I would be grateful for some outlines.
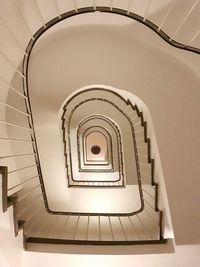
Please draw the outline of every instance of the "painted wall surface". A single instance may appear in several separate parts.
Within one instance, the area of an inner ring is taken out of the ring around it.
[[[4,214],[0,213],[0,266],[3,267],[11,267],[15,266],[17,267],[21,267],[22,265],[21,259],[23,250],[22,251],[23,246],[22,233],[16,238],[14,237],[14,233],[12,217],[12,207],[8,212]]]
[[[33,267],[37,266],[40,267],[45,266],[52,267],[57,266],[62,267],[66,266],[75,267],[90,267],[94,266],[98,267],[102,266],[109,267],[133,266],[150,267],[167,267],[171,266],[176,267],[200,267],[200,257],[199,253],[200,247],[199,245],[194,245],[192,246],[177,246],[175,254],[135,255],[85,255],[70,255],[60,254],[42,253],[24,252],[22,258],[23,262],[22,267]]]

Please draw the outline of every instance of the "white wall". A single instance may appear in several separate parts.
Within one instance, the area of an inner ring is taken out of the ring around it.
[[[99,267],[103,266],[108,267],[118,267],[125,266],[130,267],[134,266],[147,267],[167,267],[171,266],[176,267],[200,267],[200,258],[199,254],[200,244],[195,246],[176,246],[176,254],[142,255],[73,255],[57,254],[45,253],[23,252],[23,262],[22,267],[41,267],[45,266],[52,267],[57,266],[62,267],[66,266],[75,267],[92,267],[94,266]]]
[[[14,267],[12,266],[20,267],[22,266],[21,259],[23,250],[22,249],[23,245],[22,236],[22,232],[16,239],[14,236],[14,231],[12,215],[12,208],[10,208],[7,212],[3,214],[2,211],[2,207],[0,204],[0,266],[3,267]],[[2,197],[1,186],[0,187],[0,202],[2,201]],[[0,183],[1,181],[1,174],[0,176]]]

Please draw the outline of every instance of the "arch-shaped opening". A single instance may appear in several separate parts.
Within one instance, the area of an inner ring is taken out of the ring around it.
[[[83,149],[84,151],[84,141],[78,136],[81,136],[84,129],[91,131],[90,129],[94,128],[93,124],[94,125],[98,125],[99,129],[103,129],[104,133],[107,137],[109,148],[108,158],[108,162],[107,163],[103,162],[96,167],[99,171],[104,172],[112,171],[112,172],[121,170],[120,171],[123,177],[123,169],[121,169],[122,164],[121,160],[118,155],[122,153],[121,141],[121,137],[120,132],[117,126],[118,125],[115,125],[113,121],[112,121],[106,117],[101,115],[94,114],[94,115],[86,117],[85,119],[81,121],[77,129],[77,139],[78,151],[79,167],[79,171],[84,171],[85,168],[84,165],[87,165],[87,169],[89,169],[89,167],[91,171],[96,171],[91,169],[90,165],[91,164],[85,164],[85,163],[80,152],[81,151],[81,147],[83,147],[82,151]],[[84,162],[84,164],[81,163]]]
[[[83,134],[83,139],[85,152],[85,162],[90,163],[88,164],[93,163],[97,165],[102,163],[107,164],[108,164],[108,156],[110,152],[108,137],[105,133],[105,129],[101,128],[97,126],[95,127],[96,126],[89,128],[89,132],[86,130]]]

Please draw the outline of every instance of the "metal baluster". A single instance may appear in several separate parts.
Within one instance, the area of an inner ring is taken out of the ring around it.
[[[74,0],[74,7],[76,12],[78,12],[77,2],[78,1]]]
[[[41,184],[38,185],[31,189],[32,190],[23,196],[18,198],[17,200],[18,202],[24,199],[28,196],[31,195],[34,190],[41,186]]]
[[[4,141],[15,142],[24,142],[27,143],[25,142],[30,143],[34,143],[34,141],[28,140],[18,139],[8,138],[0,137],[0,140]]]
[[[37,175],[33,177],[32,177],[27,180],[20,183],[10,188],[8,188],[8,191],[10,191],[21,185],[23,185],[33,180],[34,179],[40,177]]]
[[[26,27],[28,30],[32,40],[36,40],[35,39],[33,35],[32,31],[29,26],[23,14],[19,8],[16,4],[14,0],[9,0],[11,1],[13,5],[16,9],[25,23]]]
[[[113,0],[110,0],[110,9],[112,12],[113,6]]]
[[[21,96],[25,99],[28,99],[28,97],[20,92],[6,81],[6,80],[1,77],[0,76],[0,80],[3,81],[4,85],[5,84],[12,90],[16,93]]]
[[[27,117],[31,117],[29,116],[31,115],[21,110],[19,110],[19,109],[8,104],[3,102],[0,100],[0,104],[4,106],[14,110],[17,111],[17,112],[27,116]]]
[[[146,20],[146,19],[148,12],[151,0],[148,0],[147,4],[145,8],[143,18],[143,22],[147,21]]]
[[[88,216],[87,226],[86,233],[86,240],[88,240],[89,226],[90,220],[90,216]]]
[[[111,216],[108,216],[109,224],[111,232],[113,242],[114,241],[115,241],[114,235],[111,222],[110,217]]]
[[[127,14],[131,13],[130,12],[131,7],[132,3],[132,0],[129,0],[127,10]]]
[[[73,236],[73,240],[75,240],[75,238],[77,230],[80,217],[80,214],[77,219],[76,225],[74,231]]]
[[[153,196],[143,188],[142,189],[143,191],[153,199],[155,199],[155,197]]]
[[[196,6],[199,0],[196,0],[195,3],[193,3],[192,7],[189,9],[185,16],[176,30],[170,38],[170,41],[176,36],[178,32],[182,27],[187,19],[189,17]]]
[[[144,137],[136,137],[135,140],[144,140]]]
[[[159,32],[165,23],[174,5],[175,1],[176,0],[172,0],[169,8],[161,23],[157,30]]]
[[[1,120],[0,119],[0,123],[15,127],[30,131],[32,131],[32,129],[28,127],[23,126],[18,124],[16,124],[9,122]]]
[[[151,179],[151,175],[148,174],[140,170],[139,169],[140,174],[147,176],[146,177]],[[139,155],[140,155],[140,154],[139,153]]]
[[[60,239],[63,239],[64,233],[65,235],[65,230],[67,227],[67,226],[70,216],[68,215],[66,219],[66,221],[63,228],[63,231],[61,232]]]
[[[26,205],[25,209],[24,209],[20,211],[19,210],[18,217],[22,217],[23,214],[33,206],[35,205],[35,202],[39,200],[41,196],[43,196],[41,192],[40,194],[33,198],[31,201],[32,202],[31,205]]]
[[[127,241],[127,237],[123,227],[123,225],[120,217],[118,215],[118,217],[122,230],[124,236],[126,241]]]
[[[19,157],[28,156],[34,155],[37,153],[29,153],[27,154],[21,154],[13,155],[1,156],[0,159],[9,158],[15,157]]]
[[[155,209],[144,197],[144,200],[148,205],[151,209],[155,211]]]
[[[12,173],[16,172],[30,168],[35,167],[39,166],[37,165],[39,164],[33,164],[35,165],[31,165],[24,167],[16,169],[13,170],[8,172],[8,174],[12,174]]]
[[[0,51],[0,55],[4,58],[6,59],[6,60],[10,65],[10,67],[11,65],[13,69],[23,78],[25,78],[24,74],[17,69],[17,68],[9,58],[1,52]]]
[[[59,6],[58,0],[55,0],[56,5],[58,13],[59,18],[61,18],[61,14]]]
[[[137,217],[143,227],[143,229],[144,229],[146,234],[149,239],[150,241],[151,239],[151,238],[147,230],[146,229],[146,228],[144,224],[140,218],[138,214],[136,214]]]
[[[192,37],[190,41],[189,42],[190,45],[197,37],[200,33],[200,30],[198,30]]]
[[[96,0],[93,0],[93,5],[95,11],[96,9]]]
[[[38,4],[37,0],[35,0],[36,6],[39,14],[43,23],[43,27],[46,28],[46,24],[43,17]]]
[[[0,19],[0,22],[4,25],[15,41],[26,56],[28,55],[25,49],[22,45],[18,40],[14,33],[13,32],[9,27],[4,21],[1,17]]]
[[[98,216],[98,220],[99,230],[99,240],[101,241],[102,240],[101,231],[101,225],[100,216]]]
[[[27,227],[27,231],[30,233],[32,230],[35,224],[38,220],[39,219],[43,219],[46,215],[47,214],[41,214],[43,215],[39,216],[39,218],[36,216],[39,212],[41,212],[43,207],[39,207],[41,208],[36,212],[31,214],[33,215],[31,216],[27,219],[26,220],[26,226],[29,220],[30,222],[30,218],[31,220],[33,216],[34,217],[33,220],[32,219],[29,227]]]
[[[51,237],[53,230],[56,226],[61,215],[59,215],[55,217],[55,220],[52,224],[50,228],[50,230],[47,238],[51,238]]]
[[[39,237],[39,236],[41,233],[44,227],[45,225],[45,227],[48,226],[49,223],[46,217],[46,215],[44,215],[44,217],[42,218],[44,218],[42,222],[39,226],[39,228],[36,233],[35,236],[35,237]]]
[[[144,210],[149,216],[155,225],[159,228],[160,227],[151,214],[145,209]]]
[[[136,233],[137,239],[140,240],[139,236],[135,227],[134,224],[129,216],[128,217],[128,218],[133,228],[135,233]]]
[[[45,207],[41,206],[37,206],[35,210],[34,208],[34,212],[33,210],[30,215],[26,218],[26,223],[28,223],[31,219],[33,217],[40,212],[41,212],[41,210]]]
[[[135,133],[142,132],[144,131],[143,127],[142,129],[135,131]]]

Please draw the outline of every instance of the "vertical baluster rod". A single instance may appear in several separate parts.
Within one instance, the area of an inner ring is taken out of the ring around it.
[[[15,71],[23,78],[25,78],[24,74],[17,69],[17,68],[9,58],[1,52],[0,51],[0,55],[5,59],[6,59],[6,60]]]
[[[145,22],[146,18],[148,15],[149,8],[150,6],[151,0],[148,0],[148,1],[145,8],[143,16],[143,22]]]
[[[90,220],[90,216],[88,216],[87,226],[86,233],[86,240],[88,240],[89,226]]]
[[[100,216],[98,216],[98,220],[99,230],[99,240],[101,241],[102,240],[101,233],[101,220]]]
[[[77,230],[79,221],[80,220],[80,216],[79,214],[77,220],[76,224],[73,235],[73,240],[75,240]]]
[[[52,224],[50,228],[49,235],[48,233],[48,238],[52,238],[51,237],[53,230],[54,229],[55,229],[58,222],[58,220],[59,220],[61,215],[57,215],[54,222]]]
[[[140,240],[139,236],[136,229],[134,224],[129,215],[128,217],[130,222],[133,228],[135,233],[136,233],[137,239],[138,240]]]
[[[3,81],[4,84],[10,88],[8,89],[10,89],[22,97],[27,100],[28,99],[26,95],[25,95],[20,92],[6,81],[6,80],[1,77],[0,76],[0,80]],[[3,89],[2,85],[1,88]]]
[[[58,13],[59,18],[61,18],[61,14],[58,1],[59,0],[55,0],[56,6]]]
[[[113,242],[114,241],[115,241],[114,235],[111,222],[110,217],[111,216],[108,216],[109,224],[111,232]]]
[[[197,37],[200,33],[200,30],[198,30],[192,37],[190,41],[189,42],[190,45]]]
[[[118,215],[118,217],[122,230],[124,236],[126,241],[127,241],[127,237],[125,231],[120,217]]]
[[[196,0],[191,7],[187,12],[183,19],[176,30],[170,38],[170,41],[175,38],[175,37],[186,21],[191,14],[194,9],[196,6],[199,0]]]
[[[20,9],[17,5],[14,0],[10,0],[15,8],[18,12],[20,15],[26,26],[26,28],[27,28],[32,40],[36,40],[35,39],[33,35],[32,31],[27,22],[23,14]]]
[[[23,52],[27,57],[27,51],[26,53],[25,49],[19,41],[16,36],[7,24],[7,22],[6,24],[2,18],[0,18],[1,25],[2,24],[3,24],[13,38]]]
[[[159,32],[165,23],[174,5],[175,1],[176,0],[172,0],[169,8],[166,14],[160,24],[160,25],[157,30]]]
[[[43,27],[46,28],[46,25],[42,14],[39,6],[37,0],[35,0],[36,5],[38,12],[43,24]]]
[[[60,239],[62,239],[65,233],[66,228],[67,230],[67,225],[70,217],[69,214],[66,219],[66,221],[64,225],[63,230],[60,235]]]
[[[147,230],[146,229],[145,225],[144,224],[140,218],[138,214],[136,214],[137,217],[143,227],[143,229],[144,229],[147,236],[150,241],[151,239],[151,238]]]

